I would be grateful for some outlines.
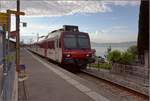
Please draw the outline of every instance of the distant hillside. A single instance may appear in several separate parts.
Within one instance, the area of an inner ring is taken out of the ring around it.
[[[99,43],[91,42],[91,46],[94,47],[109,47],[111,45],[113,47],[128,47],[133,45],[137,45],[137,42],[135,41],[129,41],[131,42],[127,42],[113,43]]]

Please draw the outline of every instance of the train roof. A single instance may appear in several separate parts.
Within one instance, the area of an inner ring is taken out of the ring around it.
[[[49,33],[48,34],[45,38],[45,39],[49,38],[50,35],[56,32],[79,32],[78,26],[72,25],[63,25],[63,28],[62,28],[52,31]]]
[[[44,37],[39,39],[39,42],[43,42],[45,40],[49,39],[50,37],[53,37],[53,34],[55,34],[55,32],[79,32],[79,33],[85,33],[85,32],[81,32],[79,31],[78,26],[75,26],[75,25],[63,25],[63,28],[57,29],[57,30],[54,30],[48,33],[48,35]],[[54,36],[55,36],[55,35]]]
[[[38,43],[43,42],[45,40],[46,36],[39,38]]]

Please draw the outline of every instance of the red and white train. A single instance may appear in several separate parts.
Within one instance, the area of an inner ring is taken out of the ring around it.
[[[77,69],[86,68],[87,64],[94,62],[96,60],[93,58],[93,54],[90,43],[90,39],[88,33],[81,32],[78,30],[78,26],[64,25],[62,29],[56,30],[55,30],[51,32],[42,40],[36,43],[32,44],[29,48],[29,50],[35,53],[47,58],[56,62],[63,65],[71,65],[75,66]],[[71,70],[71,66],[70,67]]]

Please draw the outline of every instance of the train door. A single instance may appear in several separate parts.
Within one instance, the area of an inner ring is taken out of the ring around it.
[[[48,44],[46,40],[44,43],[44,56],[47,57],[47,54]]]
[[[59,57],[59,42],[58,35],[55,40],[55,59],[58,63]]]
[[[62,61],[62,54],[61,41],[61,36],[58,40],[58,43],[59,47],[58,45],[59,49],[58,47],[59,55],[58,60],[60,64]]]

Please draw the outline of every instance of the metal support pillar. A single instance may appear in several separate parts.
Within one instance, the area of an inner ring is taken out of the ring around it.
[[[9,11],[6,12],[9,14],[8,17],[8,35],[7,40],[8,38],[7,43],[7,53],[9,56],[10,48],[10,38],[11,26],[11,16],[9,12]]]
[[[5,27],[3,27],[3,32],[4,30],[3,37],[3,72],[5,76],[7,72],[6,63],[6,54],[7,56],[6,49],[6,34]]]

